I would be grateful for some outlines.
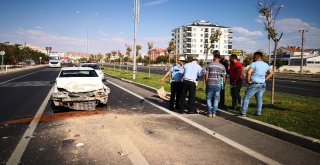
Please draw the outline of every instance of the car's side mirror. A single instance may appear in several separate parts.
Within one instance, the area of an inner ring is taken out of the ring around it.
[[[106,79],[104,78],[103,77],[102,82],[106,82]]]

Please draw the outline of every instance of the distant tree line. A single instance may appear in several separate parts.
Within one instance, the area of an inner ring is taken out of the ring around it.
[[[17,62],[25,62],[33,60],[35,63],[39,63],[40,61],[40,57],[42,57],[41,61],[48,61],[48,56],[44,53],[34,50],[28,47],[23,46],[19,44],[10,45],[8,42],[4,42],[6,43],[0,43],[0,51],[5,51],[4,60],[4,64],[7,65],[15,65],[19,63]],[[1,64],[1,60],[0,62]]]

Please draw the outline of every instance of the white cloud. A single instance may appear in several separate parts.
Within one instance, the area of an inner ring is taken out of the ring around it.
[[[284,45],[288,45],[299,46],[301,45],[301,34],[298,30],[305,30],[305,37],[304,35],[305,43],[305,48],[320,48],[320,28],[312,26],[311,24],[303,21],[297,18],[283,18],[285,19],[281,19],[276,22],[276,26],[278,33],[283,32],[284,34],[283,40],[280,42]]]
[[[276,26],[278,30],[285,33],[289,33],[298,32],[299,30],[311,28],[311,27],[308,23],[304,22],[301,20],[297,18],[286,18],[284,19],[279,20],[276,22]]]
[[[232,27],[233,35],[233,39],[232,41],[234,50],[235,49],[242,49],[249,52],[253,52],[261,48],[261,45],[256,41],[261,41],[259,40],[263,39],[264,34],[260,31],[249,31],[248,29],[241,27],[234,27],[233,29]]]
[[[266,18],[261,15],[259,15],[259,17],[253,20],[258,23],[263,23],[265,19]]]
[[[232,31],[235,33],[239,33],[240,36],[255,37],[259,37],[263,36],[263,33],[260,31],[250,31],[242,27],[235,27],[231,29],[233,30]]]
[[[151,6],[154,6],[162,4],[167,2],[170,0],[153,0],[150,2],[148,2],[143,5],[149,7]]]
[[[76,14],[79,14],[81,12],[78,10],[77,9]]]

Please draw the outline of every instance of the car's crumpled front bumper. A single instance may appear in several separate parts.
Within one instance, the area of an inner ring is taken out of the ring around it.
[[[109,88],[105,86],[104,88],[97,90],[85,92],[69,92],[65,89],[57,88],[54,91],[52,95],[52,99],[55,106],[62,106],[77,110],[95,110],[96,105],[100,103],[101,104],[107,104],[108,98],[108,94],[110,93],[110,89]]]

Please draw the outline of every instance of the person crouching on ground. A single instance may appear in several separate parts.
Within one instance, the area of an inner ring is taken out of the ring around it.
[[[250,64],[250,66],[246,74],[246,81],[248,86],[247,87],[244,98],[243,99],[242,111],[241,111],[240,115],[245,117],[248,107],[250,98],[255,94],[257,107],[256,108],[256,115],[260,117],[262,110],[262,106],[263,102],[262,101],[262,97],[266,87],[266,85],[265,81],[271,78],[271,77],[273,73],[270,68],[269,65],[262,60],[263,54],[260,52],[255,52],[253,56],[253,60],[254,62]]]
[[[176,110],[174,109],[180,110],[180,106],[182,91],[183,87],[182,86],[182,76],[184,71],[183,66],[185,62],[185,57],[181,56],[179,59],[178,64],[175,65],[170,68],[170,69],[164,76],[160,81],[163,82],[166,77],[170,75],[170,85],[171,89],[170,102],[170,109],[172,110]],[[175,102],[175,106],[174,108],[174,104]]]
[[[223,79],[225,83],[226,81],[226,70],[224,66],[220,63],[219,62],[220,58],[220,54],[215,54],[214,57],[213,62],[210,63],[206,68],[205,80],[206,84],[206,98],[208,114],[209,117],[213,117],[216,116],[216,111],[217,113],[219,99],[221,88],[222,88],[221,83],[221,79]],[[212,96],[214,101],[213,108],[212,106]]]

